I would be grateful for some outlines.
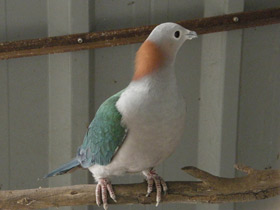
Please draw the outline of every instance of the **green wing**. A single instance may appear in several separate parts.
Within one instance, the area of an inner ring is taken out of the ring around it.
[[[94,164],[106,165],[110,163],[114,155],[123,142],[126,136],[127,132],[126,128],[121,122],[122,117],[115,105],[123,91],[122,91],[112,96],[103,103],[98,110],[94,118],[89,127],[84,139],[83,143],[78,150],[77,155],[78,158],[84,168],[88,168]]]

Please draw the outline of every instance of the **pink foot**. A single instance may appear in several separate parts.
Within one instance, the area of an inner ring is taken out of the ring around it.
[[[107,191],[108,191],[111,198],[116,202],[116,196],[113,190],[111,182],[107,179],[106,178],[103,178],[99,179],[97,184],[96,187],[96,203],[99,207],[101,204],[101,199],[103,203],[103,208],[106,210],[108,210],[108,198]]]
[[[148,185],[146,197],[150,196],[151,193],[153,189],[153,185],[155,184],[156,188],[156,206],[158,206],[161,200],[161,193],[163,188],[164,194],[167,194],[167,190],[168,190],[167,186],[165,182],[154,170],[149,170],[151,171],[144,171],[142,172],[146,178]]]

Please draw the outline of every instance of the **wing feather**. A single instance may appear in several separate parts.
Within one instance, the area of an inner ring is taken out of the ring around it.
[[[78,150],[77,155],[78,158],[81,163],[82,167],[87,168],[95,164],[106,165],[110,163],[114,155],[125,139],[127,132],[126,126],[122,124],[122,117],[120,113],[116,108],[116,104],[120,97],[123,91],[122,91],[107,99],[100,107],[96,113],[95,117],[91,123],[85,136],[83,143]]]

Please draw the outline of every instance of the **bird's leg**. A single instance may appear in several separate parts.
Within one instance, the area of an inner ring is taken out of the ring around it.
[[[116,202],[116,197],[111,184],[110,180],[109,180],[105,178],[102,178],[98,179],[98,182],[96,186],[96,203],[99,207],[101,204],[101,199],[103,203],[103,208],[106,210],[108,209],[108,200],[107,191],[108,191],[111,198]]]
[[[158,206],[161,200],[161,193],[163,188],[164,194],[167,194],[167,186],[165,182],[155,171],[151,169],[152,170],[147,170],[142,172],[146,178],[148,185],[147,189],[147,193],[146,196],[148,197],[151,193],[153,189],[153,185],[155,184],[156,190],[156,206]]]

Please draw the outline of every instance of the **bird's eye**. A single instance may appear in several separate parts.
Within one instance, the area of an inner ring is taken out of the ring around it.
[[[176,31],[174,34],[175,39],[176,38],[179,38],[180,36],[180,31]]]

